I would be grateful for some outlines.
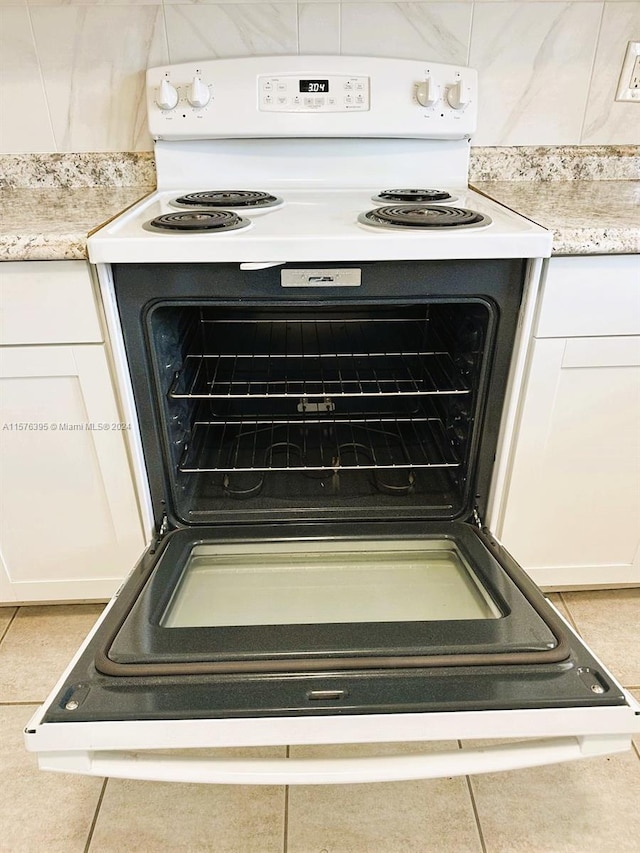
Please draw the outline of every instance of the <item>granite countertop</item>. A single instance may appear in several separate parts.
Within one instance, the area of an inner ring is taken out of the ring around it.
[[[589,181],[572,180],[566,181],[475,181],[471,184],[475,189],[554,232],[552,255],[617,254],[640,253],[640,181],[622,180],[613,181],[601,180]]]
[[[472,187],[552,231],[554,235],[553,254],[640,253],[640,150],[633,146],[472,148],[470,170]],[[0,203],[4,212],[0,224],[0,260],[86,259],[86,236],[151,191],[156,183],[152,152],[124,153],[104,153],[0,155]]]
[[[58,188],[1,188],[0,193],[0,204],[4,213],[0,222],[0,260],[70,260],[87,259],[87,235],[117,215],[150,191],[148,187],[110,187],[104,188],[88,187],[72,188],[62,187]]]
[[[640,181],[476,181],[472,185],[475,189],[551,230],[554,236],[553,255],[640,253]],[[96,187],[48,189],[16,188],[0,190],[0,203],[4,212],[0,226],[0,260],[86,259],[86,236],[148,193],[149,187]]]

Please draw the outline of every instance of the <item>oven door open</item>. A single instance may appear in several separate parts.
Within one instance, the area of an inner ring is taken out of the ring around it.
[[[355,536],[323,523],[321,537],[312,525],[299,525],[258,539],[229,530],[177,531],[156,554],[147,552],[54,692],[27,728],[26,741],[45,769],[159,780],[280,784],[369,781],[462,774],[516,768],[627,749],[638,726],[638,708],[490,534],[463,523],[422,525],[390,523],[384,537],[374,525],[362,525]],[[216,758],[215,748],[275,745],[452,740],[469,740],[495,739],[495,745],[431,754],[340,761],[264,761]],[[525,742],[503,743],[504,738],[526,738]]]
[[[394,524],[388,525],[384,538],[371,539],[369,535],[346,537],[341,529],[327,525],[318,539],[303,525],[291,529],[287,538],[264,539],[244,531],[242,538],[210,530],[173,532],[150,573],[120,596],[118,623],[95,661],[99,671],[109,676],[159,676],[370,671],[505,664],[542,664],[567,660],[568,644],[556,619],[537,597],[529,600],[485,547],[470,525],[454,523],[447,525],[420,525],[420,536],[412,539],[409,526],[393,537]]]
[[[283,289],[280,269],[242,271],[237,264],[127,264],[114,269],[114,289],[157,530],[169,529],[142,559],[57,687],[27,729],[27,743],[44,767],[101,775],[217,782],[309,783],[413,778],[524,766],[628,748],[639,723],[633,701],[569,628],[516,563],[478,522],[485,513],[526,274],[522,260],[441,261],[356,264],[361,281],[357,288]],[[214,753],[217,748],[312,744],[495,740],[534,739],[521,744],[363,762],[228,764]]]

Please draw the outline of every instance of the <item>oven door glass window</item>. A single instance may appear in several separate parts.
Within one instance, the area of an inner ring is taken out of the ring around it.
[[[482,587],[471,568],[452,543],[445,541],[432,541],[427,548],[367,547],[326,550],[299,548],[267,553],[257,547],[254,553],[232,548],[223,549],[202,545],[193,549],[176,590],[161,620],[161,625],[167,628],[237,626],[411,622],[499,618],[501,612]]]
[[[424,523],[421,537],[343,537],[338,535],[309,540],[293,534],[287,540],[208,537],[187,530],[177,531],[131,596],[120,600],[121,620],[105,651],[103,672],[138,674],[265,672],[398,667],[535,663],[563,655],[559,635],[544,614],[544,601],[537,609],[466,523],[444,525]]]

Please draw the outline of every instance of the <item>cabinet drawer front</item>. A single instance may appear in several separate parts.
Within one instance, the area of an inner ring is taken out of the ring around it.
[[[566,341],[562,363],[562,368],[619,367],[633,367],[640,366],[640,336],[622,336],[618,337],[584,338],[570,339]]]
[[[103,338],[94,292],[87,264],[82,261],[31,261],[27,262],[9,262],[0,264],[0,345],[101,342]]]
[[[542,299],[542,306],[535,333],[537,338],[612,335],[640,335],[640,255],[612,255],[557,258],[551,259],[548,266]]]

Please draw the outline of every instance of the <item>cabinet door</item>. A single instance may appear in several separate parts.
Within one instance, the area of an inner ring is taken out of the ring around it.
[[[609,337],[535,340],[527,383],[504,517],[498,536],[538,584],[548,586],[640,584],[640,336]]]
[[[52,261],[3,262],[0,266],[0,345],[30,345],[88,343],[95,343],[104,341],[99,320],[99,312],[88,264],[83,261]]]
[[[123,436],[104,349],[100,344],[75,346],[9,347],[0,348],[0,552],[4,570],[0,591],[5,600],[34,601],[109,598],[143,549],[143,536]]]

